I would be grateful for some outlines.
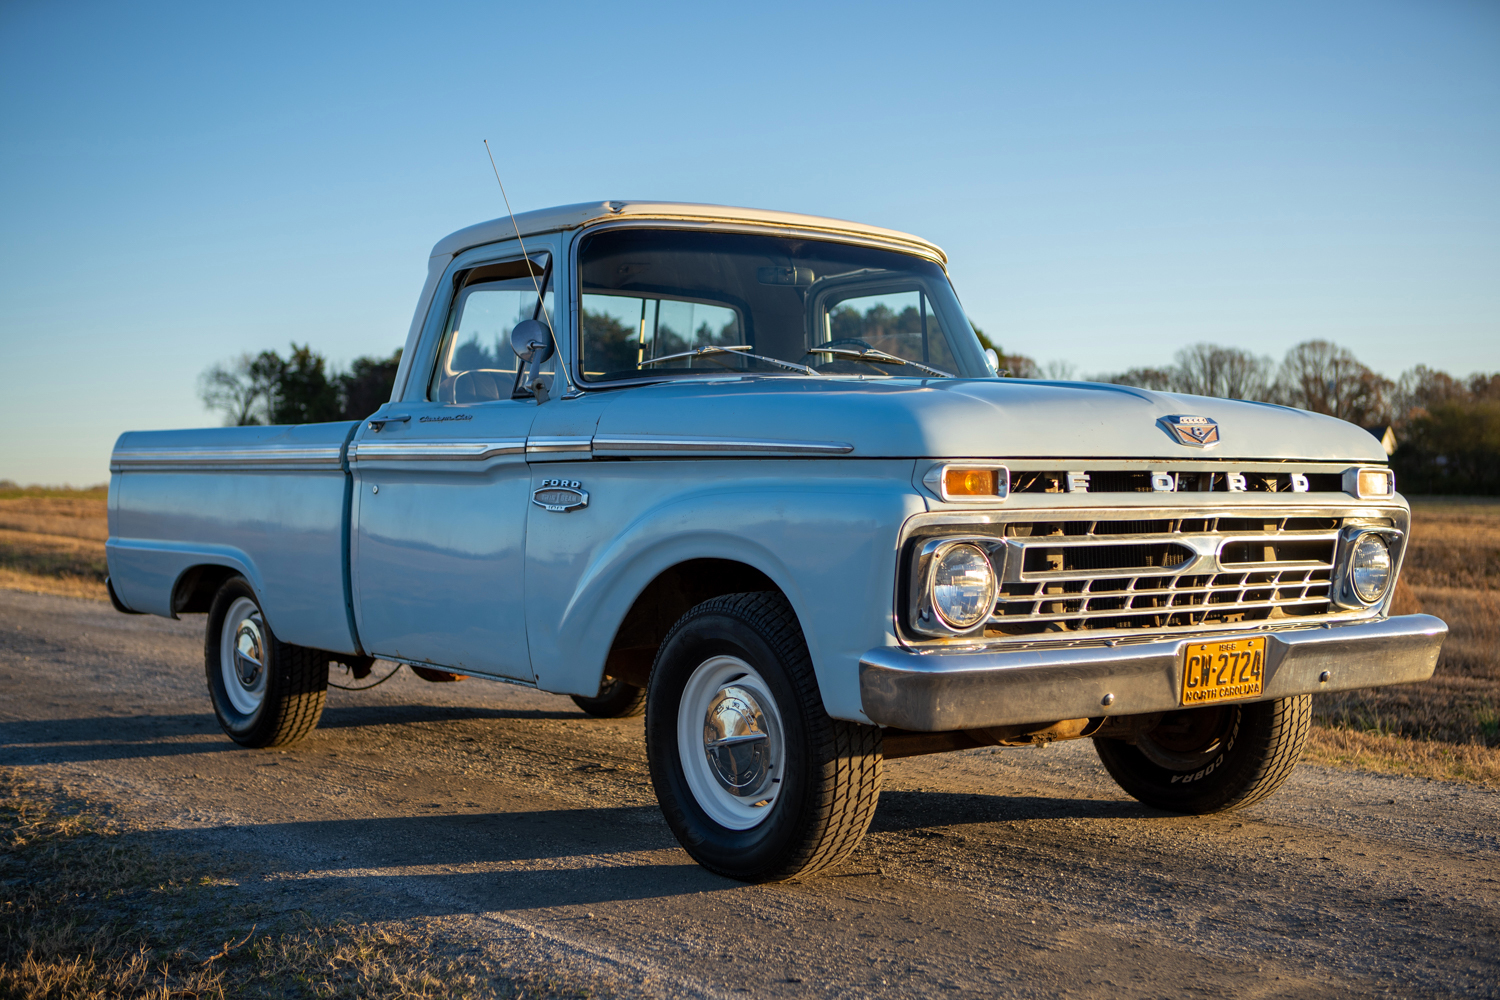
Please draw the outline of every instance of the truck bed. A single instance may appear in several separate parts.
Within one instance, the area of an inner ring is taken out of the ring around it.
[[[124,433],[118,440],[112,457],[107,555],[111,584],[119,600],[130,610],[172,616],[185,608],[193,571],[243,573],[264,603],[263,610],[274,633],[284,641],[340,653],[356,653],[345,575],[350,483],[345,455],[357,421],[293,426],[243,427]]]

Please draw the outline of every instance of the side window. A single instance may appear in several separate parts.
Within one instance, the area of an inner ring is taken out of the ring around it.
[[[876,349],[906,360],[925,363],[950,372],[957,372],[959,367],[951,352],[947,338],[929,300],[922,291],[915,290],[881,294],[854,296],[826,302],[823,318],[822,341],[832,346]]]
[[[519,260],[471,269],[458,277],[459,287],[451,305],[438,357],[428,388],[428,399],[435,402],[470,404],[511,398],[517,375],[518,362],[510,344],[510,333],[517,323],[537,315],[537,284],[544,280],[545,263]],[[551,291],[546,289],[543,300],[547,313],[551,312]]]
[[[650,360],[706,346],[728,346],[743,343],[742,324],[737,310],[720,305],[675,299],[585,293],[581,297],[581,326],[587,379],[629,378],[637,376]],[[656,369],[691,366],[687,358],[651,367]]]

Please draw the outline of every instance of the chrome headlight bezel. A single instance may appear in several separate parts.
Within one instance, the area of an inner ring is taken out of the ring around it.
[[[1335,604],[1341,607],[1359,610],[1369,609],[1380,605],[1389,598],[1396,584],[1400,553],[1398,547],[1403,535],[1401,531],[1388,525],[1348,525],[1342,531],[1338,551],[1338,563],[1332,597]],[[1355,583],[1354,555],[1361,543],[1369,537],[1378,538],[1385,547],[1390,564],[1389,578],[1379,594],[1369,600],[1361,593]]]
[[[951,536],[926,541],[913,553],[912,568],[909,625],[913,630],[926,635],[948,637],[970,636],[982,632],[991,615],[989,611],[981,614],[977,621],[967,626],[957,625],[945,618],[934,600],[933,589],[937,572],[942,560],[956,547],[967,546],[978,550],[990,571],[987,604],[991,609],[999,593],[1000,575],[995,566],[996,548],[1003,548],[1003,539],[990,536]]]

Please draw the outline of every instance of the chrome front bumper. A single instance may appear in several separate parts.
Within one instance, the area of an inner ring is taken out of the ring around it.
[[[1203,636],[1174,637],[1123,645],[956,652],[918,652],[897,647],[878,647],[861,656],[860,682],[863,711],[876,724],[914,731],[944,731],[1079,718],[1160,712],[1177,709],[1183,647],[1190,641],[1205,641]],[[1267,641],[1267,680],[1261,701],[1324,691],[1344,690],[1423,680],[1431,677],[1448,626],[1430,615],[1409,615],[1373,621],[1280,631],[1214,634],[1213,639],[1265,634]]]

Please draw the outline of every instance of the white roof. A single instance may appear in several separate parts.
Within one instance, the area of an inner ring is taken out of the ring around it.
[[[897,231],[841,220],[768,210],[687,203],[613,200],[589,202],[530,211],[518,214],[515,221],[524,236],[577,228],[599,219],[644,218],[748,223],[806,231],[823,231],[832,234],[850,234],[913,247],[935,255],[946,264],[946,255],[934,244],[919,237]],[[467,227],[442,238],[433,248],[432,256],[450,256],[468,248],[514,237],[515,227],[508,216]]]

